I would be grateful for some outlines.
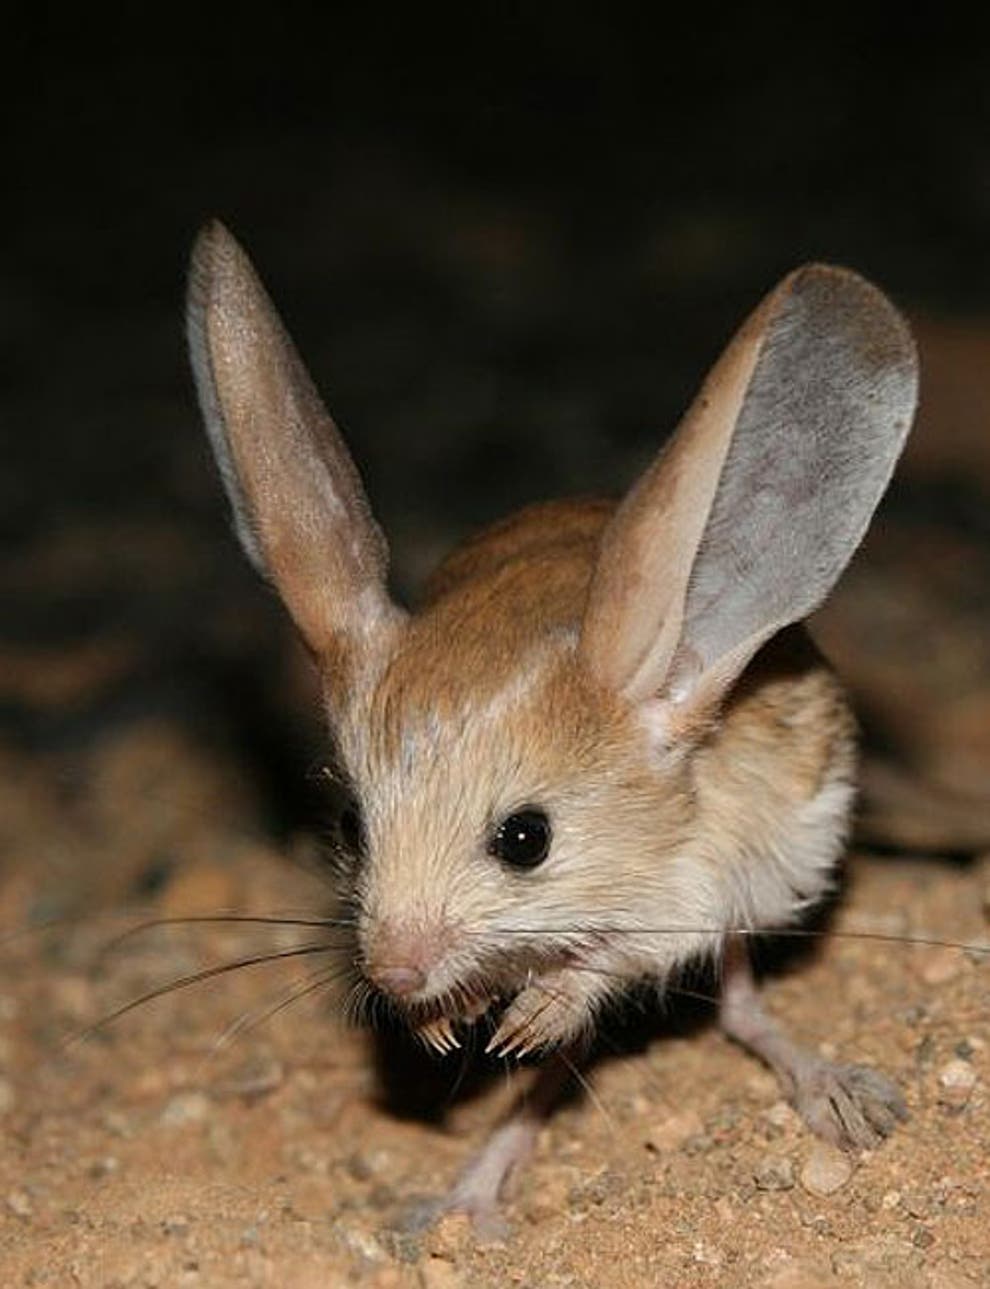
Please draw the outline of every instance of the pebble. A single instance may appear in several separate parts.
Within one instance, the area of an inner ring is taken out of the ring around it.
[[[210,1113],[211,1105],[209,1097],[203,1091],[182,1091],[171,1098],[161,1112],[160,1121],[162,1125],[171,1127],[180,1126],[190,1122],[202,1121]]]
[[[29,1218],[33,1212],[33,1206],[29,1195],[24,1190],[16,1190],[9,1193],[6,1197],[7,1208],[16,1216],[23,1219]]]
[[[938,1075],[939,1093],[939,1101],[944,1105],[954,1108],[961,1108],[967,1104],[977,1081],[977,1075],[971,1064],[961,1059],[954,1059],[943,1066]]]
[[[964,960],[960,950],[947,946],[933,948],[923,947],[917,960],[919,977],[926,984],[935,986],[948,983],[959,976],[964,966]]]
[[[846,1153],[824,1142],[815,1142],[801,1171],[800,1178],[802,1187],[811,1194],[818,1196],[827,1196],[835,1193],[847,1184],[853,1173],[853,1165]]]
[[[119,1170],[119,1160],[110,1154],[93,1161],[87,1169],[87,1176],[95,1180],[106,1178]]]
[[[775,1127],[783,1129],[792,1128],[800,1124],[800,1118],[788,1102],[780,1099],[765,1110],[763,1117]]]
[[[382,1246],[374,1236],[359,1227],[347,1225],[342,1225],[338,1228],[341,1239],[351,1250],[370,1263],[380,1263],[387,1260],[387,1255]]]
[[[647,1148],[660,1153],[675,1151],[682,1147],[689,1139],[703,1134],[704,1126],[697,1111],[689,1110],[674,1113],[650,1127],[646,1139]]]
[[[792,1189],[794,1185],[794,1167],[792,1161],[785,1156],[768,1155],[761,1159],[754,1170],[753,1175],[757,1188],[762,1191],[782,1191]]]

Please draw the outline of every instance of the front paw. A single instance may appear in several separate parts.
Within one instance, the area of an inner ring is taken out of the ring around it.
[[[573,1040],[588,1023],[589,1013],[587,1001],[579,991],[573,988],[565,977],[559,975],[535,980],[516,997],[506,1010],[496,1031],[486,1047],[486,1052],[501,1057],[515,1055],[519,1057]]]

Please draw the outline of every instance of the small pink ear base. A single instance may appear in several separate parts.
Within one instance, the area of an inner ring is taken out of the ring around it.
[[[906,322],[882,292],[850,270],[810,264],[785,278],[745,322],[716,364],[671,441],[631,490],[606,528],[582,629],[581,654],[595,678],[637,702],[665,694],[679,704],[718,701],[759,647],[777,631],[807,616],[826,597],[859,543],[887,485],[911,424],[917,397],[917,358]]]
[[[306,642],[315,653],[340,651],[342,639],[366,639],[379,625],[398,616],[385,590],[388,556],[385,540],[371,513],[358,472],[297,351],[243,249],[218,220],[204,227],[193,248],[187,300],[187,333],[198,396],[207,431],[233,511],[236,531],[250,560],[275,585]]]

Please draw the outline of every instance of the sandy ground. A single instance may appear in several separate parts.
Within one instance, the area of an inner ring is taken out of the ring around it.
[[[464,1218],[450,1216],[430,1231],[408,1234],[402,1222],[414,1199],[441,1192],[531,1074],[493,1066],[455,1090],[463,1062],[442,1063],[343,1027],[312,996],[265,1020],[262,1014],[306,982],[314,961],[246,970],[148,1004],[66,1047],[66,1038],[159,983],[243,955],[312,941],[312,932],[205,926],[158,928],[112,944],[116,930],[138,915],[86,919],[7,940],[0,1005],[0,1092],[6,1147],[0,1160],[0,1245],[5,1285],[256,1286],[665,1285],[798,1287],[837,1284],[952,1288],[990,1282],[990,1100],[990,962],[974,952],[893,945],[831,935],[773,975],[768,987],[772,1009],[823,1050],[862,1059],[895,1075],[905,1093],[912,1118],[878,1151],[848,1157],[811,1139],[763,1069],[720,1037],[700,1007],[609,1031],[585,1092],[557,1114],[507,1207],[511,1235],[501,1244],[480,1245]],[[967,866],[854,856],[846,895],[831,929],[985,940],[990,861]],[[213,844],[228,860],[192,862],[145,910],[165,917],[228,907],[273,911],[318,908],[321,884],[257,841],[216,827]],[[33,876],[25,871],[3,887],[3,912],[14,919],[32,897]],[[38,775],[18,785],[43,821],[47,783]],[[147,832],[142,811],[134,811],[118,839]],[[139,740],[146,754],[155,737],[170,751],[164,732],[144,730]],[[37,850],[65,842],[34,826]]]

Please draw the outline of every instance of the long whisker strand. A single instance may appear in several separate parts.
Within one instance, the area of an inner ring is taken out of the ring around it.
[[[306,944],[288,949],[246,956],[233,961],[216,965],[182,976],[146,992],[115,1009],[93,1024],[70,1036],[63,1045],[65,1050],[83,1042],[125,1015],[143,1005],[169,994],[240,969],[320,953],[330,953],[335,947],[322,942],[317,944]]]

